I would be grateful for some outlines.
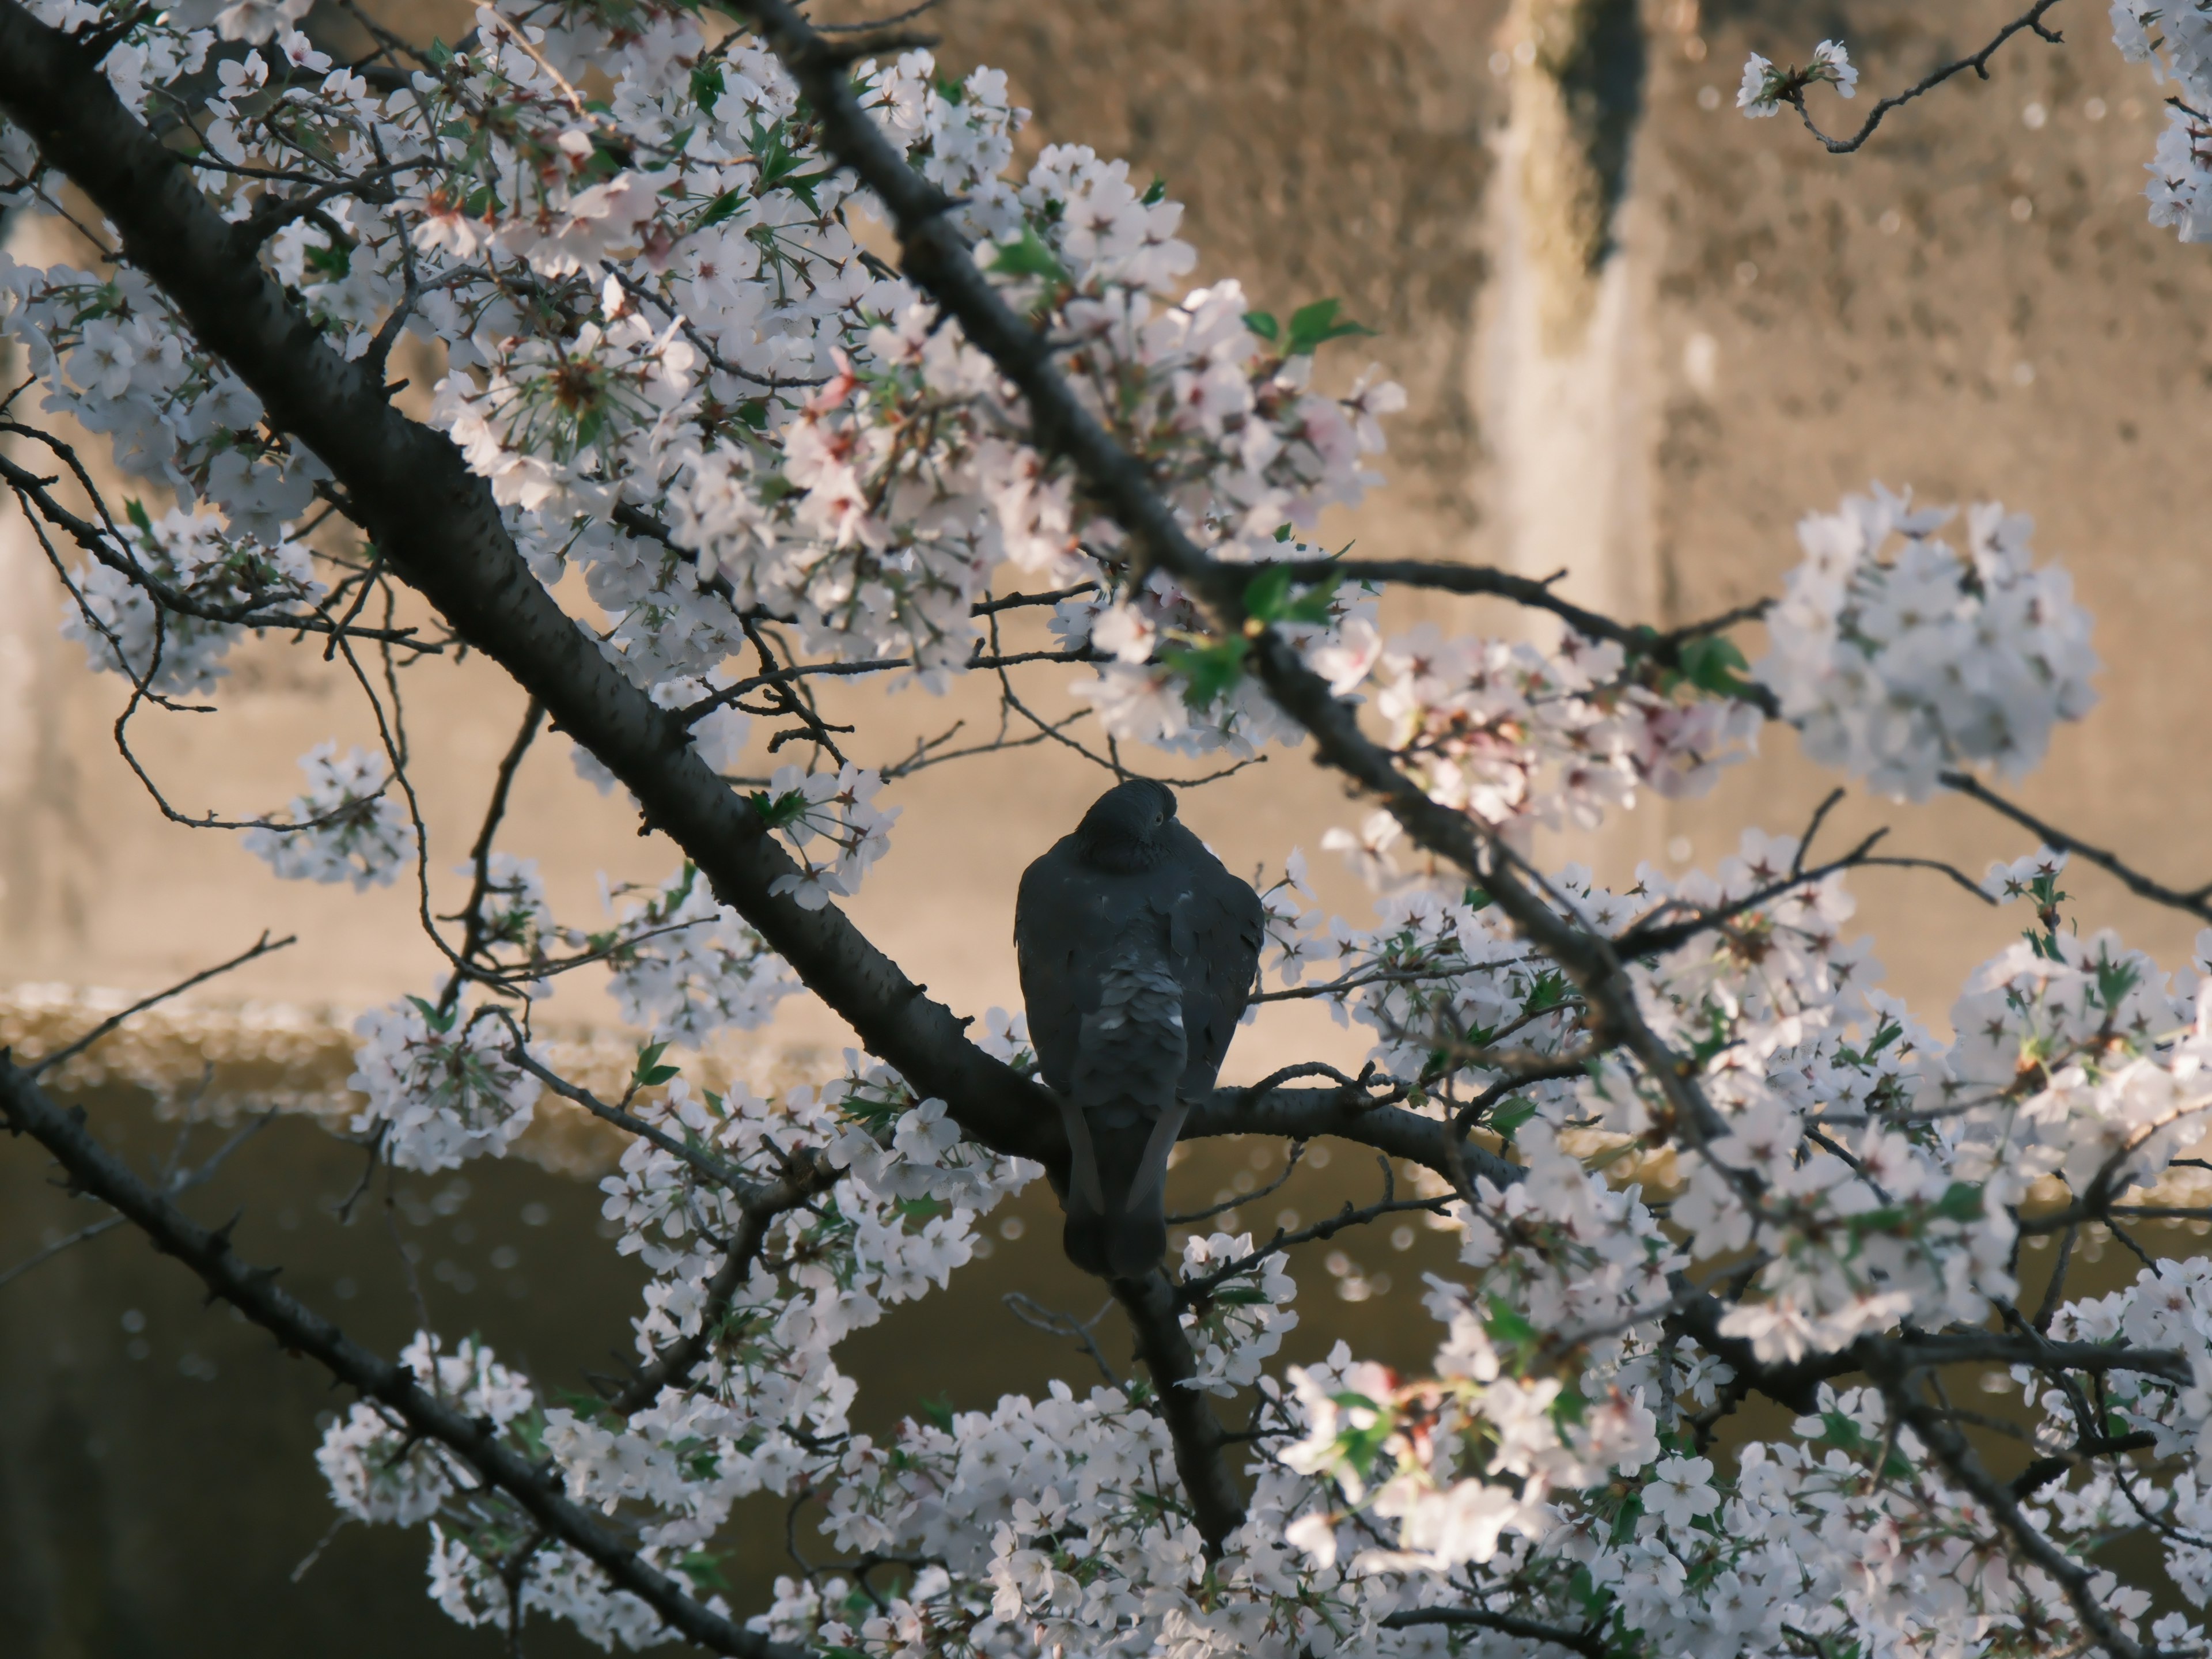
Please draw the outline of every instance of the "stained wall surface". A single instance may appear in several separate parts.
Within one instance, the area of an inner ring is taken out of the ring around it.
[[[2212,260],[2146,224],[2138,192],[2157,113],[2153,85],[2081,17],[2067,47],[2014,41],[1984,84],[1965,80],[1895,115],[1862,155],[1832,158],[1784,122],[1745,122],[1730,106],[1743,53],[1803,52],[1802,7],[1668,0],[1607,23],[1597,0],[1170,4],[955,0],[939,13],[949,64],[999,63],[1036,115],[1030,142],[1089,142],[1170,181],[1209,281],[1236,276],[1271,309],[1329,295],[1382,334],[1338,349],[1337,374],[1376,360],[1413,393],[1393,432],[1392,485],[1340,526],[1366,550],[1492,560],[1541,574],[1565,567],[1575,592],[1667,624],[1770,592],[1794,556],[1793,520],[1875,477],[1939,501],[1994,495],[2037,515],[2041,550],[2066,558],[2099,621],[2106,703],[2059,744],[2022,799],[2186,878],[2210,781],[2193,763],[2207,610],[2199,482]],[[404,887],[365,895],[276,883],[228,836],[165,821],[113,752],[117,684],[86,677],[55,631],[58,595],[38,550],[12,518],[0,530],[0,978],[152,987],[270,928],[300,933],[300,947],[236,983],[236,993],[359,1006],[435,971]],[[1014,999],[1006,928],[1015,871],[1073,819],[1101,780],[1078,760],[1030,752],[927,773],[902,789],[896,848],[854,908],[916,975],[966,1009]],[[293,758],[320,738],[374,739],[343,667],[270,647],[245,652],[218,716],[147,716],[133,741],[180,814],[265,811],[290,793]],[[411,674],[410,731],[441,884],[459,856],[520,701],[491,669]],[[658,879],[673,862],[618,806],[580,790],[556,741],[524,769],[512,845],[542,860],[564,915],[596,918],[599,878]],[[1705,803],[1656,806],[1574,849],[1618,872],[1641,857],[1717,856],[1745,821],[1793,828],[1826,785],[1780,736]],[[1304,759],[1283,755],[1194,800],[1189,816],[1241,867],[1253,867],[1358,814]],[[2010,927],[1921,877],[1863,883],[1894,980],[1942,1006],[1960,971]],[[1546,331],[1563,290],[1561,190],[1530,167],[1628,109],[1620,199],[1573,329]],[[1991,0],[1930,9],[1869,0],[1821,14],[1850,40],[1872,93],[1980,40],[2004,14]],[[1847,808],[1850,825],[1893,821],[1899,845],[1979,864],[2029,840],[1954,803],[1921,809]],[[1536,118],[1545,60],[1515,44],[1583,25],[1616,28],[1588,76],[1555,75],[1553,125]],[[909,692],[890,701],[880,755],[988,708]],[[2136,910],[2087,876],[2076,890],[2172,958],[2191,930]],[[788,1040],[834,1044],[835,1022],[799,1012]],[[586,990],[565,1003],[577,1018],[608,1014]],[[1516,625],[1482,611],[1452,624]]]

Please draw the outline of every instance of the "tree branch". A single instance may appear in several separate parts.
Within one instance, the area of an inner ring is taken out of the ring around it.
[[[1797,110],[1808,131],[1832,154],[1852,153],[1863,147],[1889,112],[1921,96],[1970,68],[1983,80],[1990,79],[1986,64],[1995,52],[2016,33],[2029,29],[2050,44],[2063,44],[2063,35],[2042,24],[2041,19],[2060,0],[2038,0],[2028,11],[2004,26],[1996,35],[1977,52],[1939,67],[1906,90],[1882,99],[1871,108],[1857,132],[1848,138],[1833,138],[1822,132],[1813,120],[1803,102],[1803,81],[1783,94]]]
[[[240,954],[141,1000],[108,1018],[64,1048],[40,1057],[28,1069],[28,1075],[37,1078],[92,1047],[137,1014],[258,957],[288,947],[297,941],[293,934],[271,941],[265,931],[253,945]]]
[[[2126,1635],[2094,1590],[2095,1569],[2064,1554],[2021,1510],[2021,1501],[2008,1487],[1991,1476],[1965,1436],[1918,1396],[1900,1376],[1893,1373],[1879,1378],[1893,1416],[1918,1432],[1943,1469],[1985,1507],[2020,1553],[2057,1580],[2075,1614],[2095,1640],[2117,1659],[2148,1659],[2156,1650],[2148,1650]]]
[[[1195,1358],[1180,1322],[1180,1306],[1175,1287],[1164,1273],[1156,1267],[1142,1280],[1112,1279],[1111,1291],[1132,1325],[1137,1356],[1146,1366],[1154,1388],[1156,1407],[1166,1425],[1174,1444],[1176,1466],[1209,1555],[1218,1557],[1244,1515],[1244,1500],[1226,1459],[1227,1438],[1203,1391],[1194,1384],[1196,1375]]]
[[[133,118],[67,36],[39,22],[13,0],[0,0],[0,106],[117,226],[126,258],[160,285],[202,343],[222,358],[262,400],[271,423],[310,447],[341,483],[391,571],[428,599],[462,639],[495,660],[546,708],[552,723],[599,757],[641,803],[647,823],[672,837],[707,875],[713,886],[880,1057],[947,1107],[966,1133],[994,1149],[1057,1165],[1066,1155],[1056,1111],[1043,1090],[975,1047],[949,1009],[933,1000],[835,907],[810,912],[770,888],[798,870],[758,816],[690,750],[688,732],[610,664],[529,572],[506,532],[487,483],[470,472],[450,440],[392,410],[374,377],[331,349],[267,273],[237,257],[230,230],[173,155]]]
[[[771,1640],[709,1610],[606,1532],[590,1515],[562,1496],[558,1483],[497,1439],[488,1420],[476,1420],[418,1385],[411,1371],[365,1349],[275,1285],[276,1269],[249,1267],[233,1253],[227,1235],[191,1221],[100,1145],[84,1127],[82,1110],[67,1112],[46,1096],[28,1073],[0,1052],[0,1126],[33,1137],[61,1164],[76,1188],[108,1204],[144,1232],[159,1252],[173,1256],[198,1277],[212,1297],[226,1301],[272,1334],[286,1351],[314,1358],[339,1380],[384,1406],[417,1437],[436,1441],[532,1516],[544,1530],[592,1561],[617,1588],[636,1596],[679,1634],[715,1653],[743,1659],[808,1659],[807,1650]]]
[[[2141,873],[2110,851],[2092,845],[2052,826],[1990,789],[1970,774],[1948,770],[1939,775],[1939,781],[1948,789],[1980,802],[2004,817],[2034,834],[2054,850],[2075,854],[2118,878],[2130,891],[2153,902],[2183,912],[2203,921],[2212,921],[2212,884],[2188,891],[2171,888]]]
[[[1599,1631],[1573,1631],[1510,1614],[1499,1613],[1476,1608],[1427,1607],[1405,1610],[1385,1616],[1380,1622],[1381,1628],[1396,1630],[1434,1626],[1487,1630],[1536,1642],[1550,1644],[1595,1659],[1602,1659],[1613,1650]]]
[[[1673,671],[1680,669],[1682,647],[1693,641],[1764,617],[1772,603],[1763,599],[1685,627],[1666,631],[1624,623],[1565,600],[1553,590],[1558,578],[1538,580],[1488,568],[1445,561],[1324,559],[1290,562],[1287,567],[1297,580],[1316,583],[1351,580],[1377,586],[1392,584],[1471,596],[1495,597],[1557,617],[1586,639],[1618,644],[1632,658],[1642,657]],[[1744,696],[1771,717],[1779,708],[1765,687],[1753,685]]]

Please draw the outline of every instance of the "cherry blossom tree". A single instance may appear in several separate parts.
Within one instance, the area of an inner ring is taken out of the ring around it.
[[[2094,702],[2090,623],[2017,514],[1929,508],[1879,486],[1802,520],[1801,561],[1770,603],[1671,629],[1583,611],[1546,584],[1455,561],[1329,556],[1309,538],[1371,486],[1396,388],[1315,376],[1349,325],[1327,301],[1277,317],[1228,281],[1190,291],[1177,204],[1118,162],[1058,143],[1018,169],[1005,77],[945,78],[905,20],[826,31],[781,0],[505,0],[454,46],[405,40],[350,4],[374,50],[336,63],[297,32],[303,0],[0,0],[0,199],[76,226],[92,267],[0,263],[0,321],[30,369],[0,412],[0,475],[50,558],[88,669],[127,680],[131,714],[211,697],[248,633],[344,661],[383,736],[382,750],[313,749],[297,798],[255,820],[177,819],[243,839],[280,879],[416,885],[445,971],[362,1018],[350,1133],[391,1167],[436,1170],[504,1152],[549,1097],[568,1100],[627,1137],[605,1210],[649,1271],[632,1375],[586,1398],[544,1392],[480,1340],[423,1329],[396,1358],[367,1352],[106,1151],[41,1081],[76,1048],[0,1061],[0,1120],[246,1317],[355,1391],[317,1456],[341,1515],[427,1533],[431,1594],[464,1625],[566,1620],[605,1646],[682,1642],[744,1659],[895,1654],[2200,1654],[2212,1574],[2212,1267],[2136,1245],[2140,1221],[2212,1218],[2195,1152],[2212,1098],[2212,929],[2190,963],[2162,966],[2068,908],[2069,858],[2211,925],[2212,889],[2168,887],[2003,794]],[[1268,892],[1267,977],[1372,1032],[1356,1076],[1290,1053],[1194,1108],[1187,1135],[1343,1139],[1425,1172],[1327,1227],[1425,1212],[1454,1234],[1459,1267],[1430,1281],[1435,1364],[1409,1378],[1351,1354],[1278,1371],[1302,1232],[1193,1235],[1178,1261],[1112,1286],[1144,1375],[860,1434],[840,1340],[950,1281],[991,1209],[1067,1158],[1018,1019],[963,1018],[909,980],[845,914],[894,833],[899,779],[968,754],[947,739],[878,764],[816,692],[854,675],[1000,687],[1001,735],[1105,775],[1304,747],[1367,799],[1372,816],[1332,838],[1377,890],[1371,918],[1327,915],[1293,856]],[[1898,800],[1953,791],[1988,806],[2001,858],[1983,879],[1925,861],[1752,827],[1717,870],[1608,888],[1533,857],[1534,835],[1704,789],[1778,723],[1859,789]],[[529,704],[474,840],[463,915],[431,915],[426,823],[398,741],[398,690],[466,647],[511,675]],[[626,790],[672,867],[595,930],[556,915],[504,805],[522,755],[550,733],[574,746],[580,787]],[[2022,940],[1975,970],[1949,1011],[1911,1011],[1875,984],[1847,881],[1882,864],[2021,907]],[[2120,0],[2115,40],[2174,89],[2148,191],[2154,219],[2206,239],[2212,10]],[[842,1015],[863,1042],[842,1077],[774,1098],[695,1088],[666,1055],[764,1023],[802,989]],[[732,1505],[762,1491],[806,1500],[841,1561],[782,1579],[772,1606],[731,1606],[711,1566]],[[557,1071],[533,1018],[573,973],[601,975],[642,1039],[630,1087],[609,1101]],[[1857,90],[1847,46],[1826,40],[1800,69],[1752,58],[1739,102],[1753,116]],[[1480,597],[1553,631],[1384,633],[1389,588]],[[2067,1263],[2098,1227],[2143,1256],[2132,1285],[2069,1300]],[[1859,133],[2025,33],[2057,40],[2042,0],[1982,50],[1875,106]],[[404,337],[438,374],[423,419],[397,405],[390,363]],[[2011,1418],[1959,1407],[1945,1380],[1979,1373],[2021,1396]],[[2057,1266],[2030,1295],[2022,1246],[2055,1236]],[[1073,685],[1078,720],[1036,713],[1036,684]],[[1787,1407],[1788,1435],[1741,1427],[1754,1398]],[[782,760],[743,773],[757,722]],[[62,424],[109,441],[97,468]]]

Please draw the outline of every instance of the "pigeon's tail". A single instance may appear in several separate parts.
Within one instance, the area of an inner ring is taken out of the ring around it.
[[[1165,1168],[1188,1109],[1176,1094],[1186,1055],[1180,983],[1157,955],[1132,948],[1102,975],[1100,1009],[1084,1017],[1067,1101],[1071,1159],[1063,1247],[1076,1266],[1101,1277],[1138,1278],[1152,1269],[1166,1249]]]
[[[1168,1246],[1164,1193],[1167,1153],[1179,1133],[1185,1109],[1178,1102],[1147,1118],[1140,1115],[1137,1103],[1123,1100],[1112,1104],[1133,1121],[1126,1128],[1099,1123],[1097,1112],[1085,1115],[1095,1184],[1072,1179],[1066,1203],[1063,1244],[1069,1259],[1085,1271],[1101,1277],[1140,1279],[1158,1263]]]

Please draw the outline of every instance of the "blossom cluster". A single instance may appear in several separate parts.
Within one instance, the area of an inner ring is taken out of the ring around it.
[[[105,562],[88,562],[75,577],[77,604],[64,617],[63,635],[82,644],[90,667],[119,674],[161,696],[203,696],[228,673],[222,659],[249,629],[229,617],[257,615],[271,619],[322,595],[306,550],[287,538],[272,544],[227,534],[217,514],[173,510],[155,521],[134,501],[134,534],[121,543],[136,568],[129,571]]]
[[[880,774],[847,763],[836,772],[803,773],[797,766],[781,767],[751,800],[756,811],[789,845],[801,866],[798,872],[778,878],[771,888],[777,894],[789,893],[803,908],[823,909],[831,899],[856,894],[868,868],[889,849],[889,833],[902,809],[879,806],[874,801],[882,787]]]
[[[723,1096],[695,1093],[682,1078],[632,1108],[642,1119],[712,1158],[708,1169],[650,1140],[634,1141],[605,1187],[605,1215],[621,1228],[620,1250],[639,1255],[652,1272],[637,1328],[638,1351],[649,1362],[703,1336],[706,1347],[681,1387],[672,1382],[626,1418],[563,1407],[548,1413],[546,1436],[574,1497],[608,1506],[632,1505],[648,1542],[686,1548],[711,1538],[736,1500],[763,1489],[787,1494],[837,1486],[869,1461],[845,1420],[854,1385],[836,1367],[831,1350],[848,1334],[874,1324],[889,1307],[920,1298],[974,1255],[977,1220],[1036,1176],[1036,1166],[987,1155],[963,1139],[940,1101],[916,1099],[892,1073],[854,1058],[846,1078],[822,1091],[799,1088],[771,1103],[737,1086]],[[818,1170],[828,1190],[814,1203],[766,1212],[763,1194],[796,1170]],[[717,1278],[745,1238],[756,1239],[739,1281],[718,1292]]]
[[[1806,86],[1824,83],[1833,85],[1841,98],[1855,98],[1859,70],[1850,63],[1847,49],[1839,40],[1829,40],[1818,43],[1806,68],[1781,70],[1756,52],[1747,59],[1735,104],[1751,118],[1770,118],[1778,113],[1783,102],[1800,95]]]
[[[358,1522],[405,1527],[427,1522],[431,1537],[430,1594],[447,1614],[465,1626],[510,1629],[520,1620],[543,1615],[564,1621],[603,1648],[643,1649],[669,1639],[658,1615],[633,1595],[612,1589],[596,1568],[571,1547],[551,1540],[532,1540],[501,1498],[485,1489],[471,1468],[436,1442],[422,1438],[382,1406],[362,1401],[328,1427],[315,1457],[340,1514]],[[544,1408],[530,1381],[474,1339],[465,1338],[449,1352],[435,1334],[420,1332],[400,1356],[399,1365],[440,1402],[484,1425],[507,1450],[532,1456],[544,1429]]]
[[[2149,63],[2157,79],[2172,88],[2162,98],[2166,115],[2152,161],[2146,167],[2152,178],[2146,190],[2152,224],[2173,227],[2183,243],[2212,242],[2212,12],[2194,0],[2156,5],[2145,0],[2114,0],[2109,9],[2114,42],[2127,60]]]
[[[1835,514],[1809,514],[1798,526],[1806,561],[1789,574],[1784,595],[1768,617],[1771,651],[1756,670],[1815,760],[1840,767],[1893,799],[1924,799],[1945,769],[1993,762],[2006,776],[2019,777],[2042,758],[2057,724],[2081,718],[2095,701],[2088,681],[2100,665],[2089,643],[2089,616],[2073,601],[2069,579],[2057,566],[2033,567],[2028,544],[2031,520],[1986,503],[1968,511],[1963,554],[1935,534],[1952,518],[1949,509],[1919,509],[1877,485],[1872,495],[1847,497]]]
[[[43,406],[108,438],[114,465],[127,477],[143,478],[217,509],[226,528],[219,539],[195,513],[135,526],[158,578],[166,561],[189,583],[208,582],[214,601],[295,597],[307,587],[300,555],[287,552],[284,526],[298,520],[328,471],[312,454],[267,429],[259,400],[236,375],[198,346],[149,277],[125,263],[105,276],[63,264],[40,270],[0,253],[0,324],[27,352],[29,367],[47,392]]]
[[[366,1103],[351,1121],[354,1133],[380,1135],[383,1155],[396,1167],[427,1171],[449,1169],[477,1156],[501,1156],[530,1123],[542,1085],[515,1061],[514,1028],[490,1006],[468,1012],[459,1005],[442,1009],[417,997],[363,1013],[354,1030],[362,1038],[348,1084]]]
[[[372,885],[389,885],[413,857],[418,838],[405,806],[393,798],[392,772],[385,757],[356,745],[340,757],[334,740],[318,744],[298,763],[308,786],[288,805],[288,823],[271,820],[246,833],[241,843],[282,878],[325,883],[348,882],[359,892]]]
[[[719,903],[696,867],[688,863],[646,896],[623,903],[610,933],[580,940],[605,953],[611,969],[609,988],[626,1022],[649,1031],[654,1039],[698,1048],[719,1030],[753,1030],[770,1020],[780,1001],[799,988],[787,966],[729,907]],[[634,890],[626,888],[609,896],[610,902]]]
[[[1686,684],[1662,690],[1634,669],[1620,644],[1590,644],[1570,634],[1553,653],[1516,642],[1447,638],[1425,625],[1382,649],[1369,678],[1400,765],[1436,799],[1493,826],[1526,821],[1550,827],[1594,827],[1607,809],[1631,806],[1639,786],[1666,797],[1697,796],[1710,788],[1723,767],[1742,757],[1760,720],[1755,708],[1730,697],[1715,697]]]

